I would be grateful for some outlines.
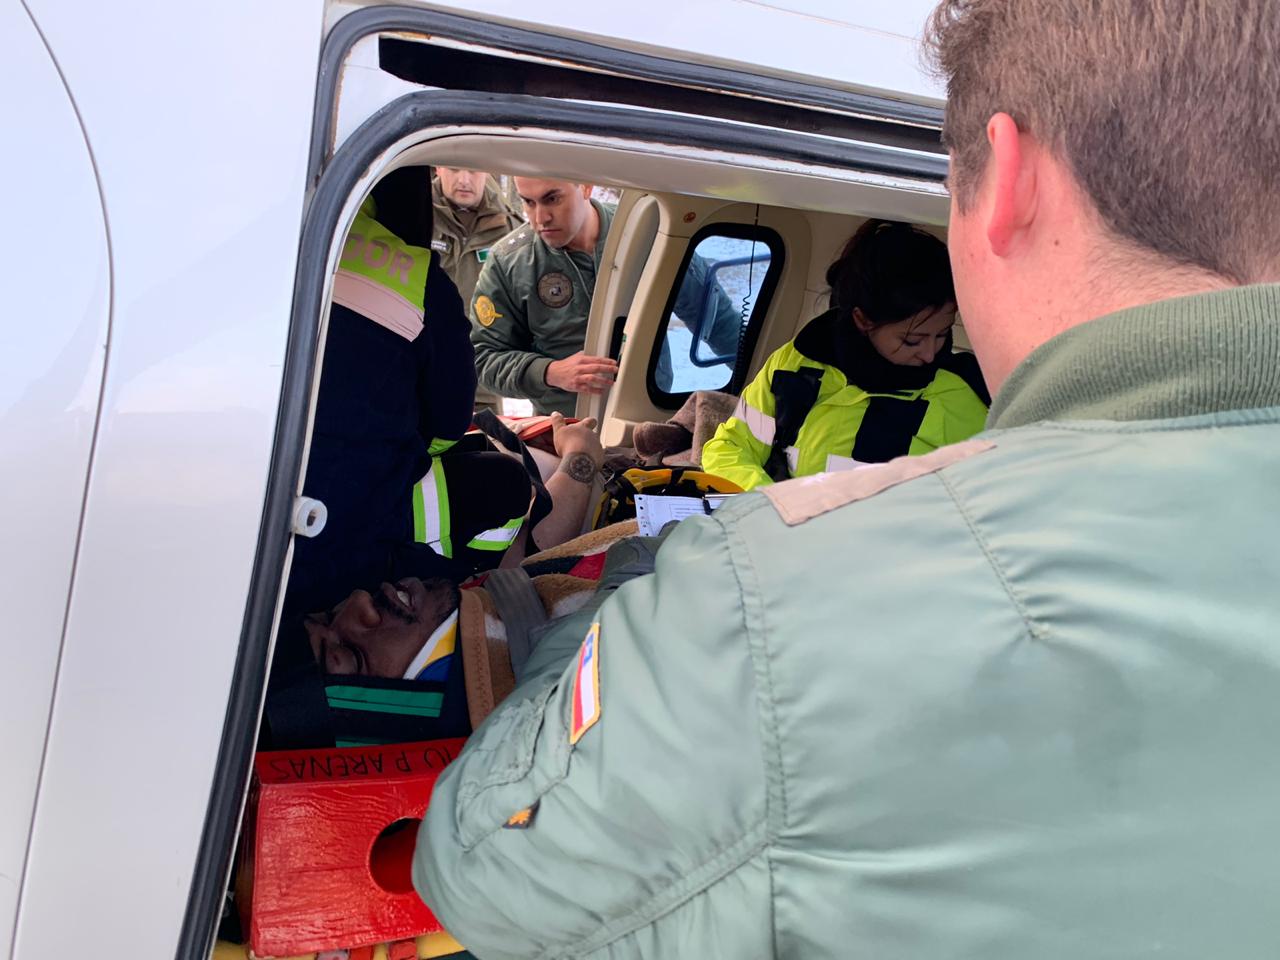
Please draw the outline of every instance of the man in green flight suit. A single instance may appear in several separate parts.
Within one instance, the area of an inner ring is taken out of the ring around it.
[[[503,396],[531,398],[535,412],[573,414],[578,393],[601,394],[611,386],[618,368],[615,359],[585,355],[583,347],[599,263],[616,208],[591,198],[592,185],[518,177],[514,179],[529,222],[495,244],[477,282],[471,307],[472,335],[479,385]],[[705,304],[708,312],[698,327],[712,355],[735,355],[744,319],[718,284],[704,297],[709,274],[707,261],[693,254],[682,276],[673,311],[688,324],[698,323]],[[672,380],[670,351],[663,351],[656,376],[660,387],[669,388]]]
[[[591,199],[591,185],[518,177],[514,179],[529,221],[496,244],[477,281],[470,314],[479,385],[502,396],[530,398],[537,413],[574,414],[577,393],[601,394],[611,385],[617,370],[616,360],[585,355],[583,348],[597,270],[615,208]]]
[[[920,457],[780,483],[679,524],[658,551],[655,573],[634,578],[541,636],[517,685],[436,784],[415,852],[414,885],[452,935],[485,960],[521,957],[956,958],[1063,960],[1126,958],[1269,960],[1278,956],[1280,731],[1280,345],[1280,4],[1270,0],[944,0],[927,32],[948,91],[943,138],[951,154],[949,243],[960,310],[994,398],[984,434]]]

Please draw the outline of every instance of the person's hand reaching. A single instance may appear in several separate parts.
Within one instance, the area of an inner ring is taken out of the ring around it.
[[[587,455],[596,470],[603,464],[603,449],[596,431],[597,422],[594,416],[571,424],[558,412],[552,412],[551,419],[554,446],[557,455],[566,461],[577,455]]]
[[[564,359],[552,362],[547,366],[544,376],[546,383],[550,386],[573,393],[602,394],[611,387],[616,377],[618,366],[616,361],[606,357],[592,356],[580,351]]]

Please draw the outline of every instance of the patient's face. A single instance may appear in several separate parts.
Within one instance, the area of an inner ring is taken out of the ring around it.
[[[458,606],[458,588],[449,580],[408,578],[394,583],[384,583],[374,592],[357,589],[329,612],[309,615],[304,621],[314,656],[326,673],[401,678],[432,633]]]

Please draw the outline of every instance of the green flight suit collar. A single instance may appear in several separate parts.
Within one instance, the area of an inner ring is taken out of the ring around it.
[[[1243,286],[1162,301],[1122,310],[1074,327],[1040,346],[1015,368],[991,405],[987,428],[1011,428],[1047,420],[1102,420],[1127,421],[1184,417],[1228,410],[1280,406],[1280,284]]]

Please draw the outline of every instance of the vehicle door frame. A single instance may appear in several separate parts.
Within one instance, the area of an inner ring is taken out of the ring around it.
[[[946,176],[946,156],[877,144],[877,130],[893,121],[936,130],[941,112],[914,104],[649,56],[426,10],[378,6],[347,15],[326,38],[318,82],[307,200],[296,268],[292,308],[270,472],[250,588],[217,761],[176,956],[206,958],[214,940],[247,791],[292,535],[292,511],[300,489],[326,294],[337,233],[357,187],[384,171],[412,137],[424,142],[432,128],[494,128],[531,127],[761,157],[839,169],[854,169],[939,184]],[[430,89],[401,96],[372,115],[330,156],[342,65],[351,47],[362,38],[389,31],[459,38],[497,49],[539,51],[550,57],[651,76],[657,82],[691,83],[799,105],[818,104],[858,116],[867,115],[868,141],[829,138],[702,117],[656,112],[614,105]]]

